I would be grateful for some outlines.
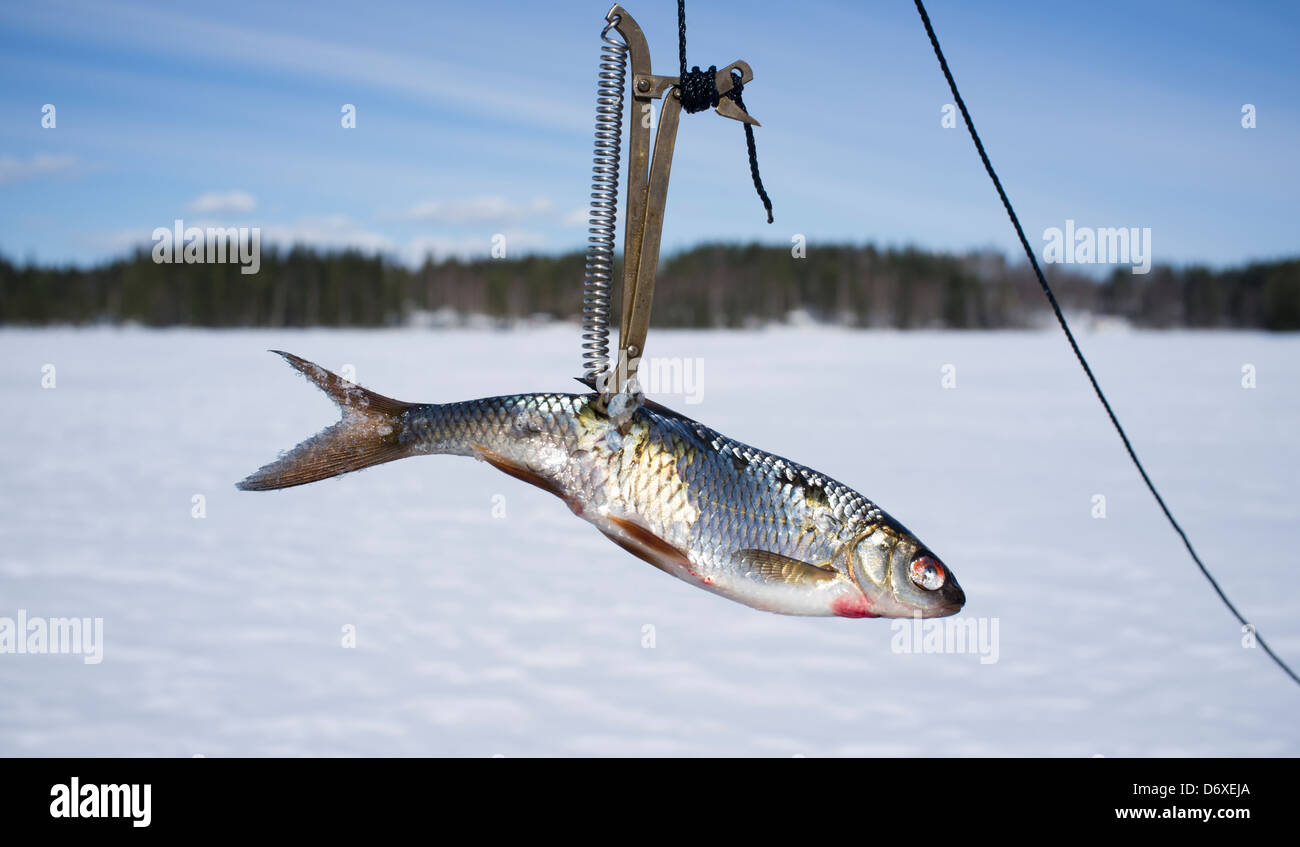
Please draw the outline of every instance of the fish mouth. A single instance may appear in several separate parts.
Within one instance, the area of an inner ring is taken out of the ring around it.
[[[922,610],[921,617],[926,618],[938,618],[951,616],[960,612],[964,607],[964,596],[961,601],[956,603],[946,604],[933,609]]]

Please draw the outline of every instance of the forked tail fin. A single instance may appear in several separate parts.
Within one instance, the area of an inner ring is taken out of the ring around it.
[[[275,461],[266,465],[237,484],[238,489],[255,491],[280,489],[309,483],[412,455],[411,449],[400,438],[403,426],[402,413],[416,405],[385,397],[348,381],[300,357],[281,351],[272,351],[282,356],[288,363],[318,386],[340,406],[342,417],[340,421],[301,443]]]

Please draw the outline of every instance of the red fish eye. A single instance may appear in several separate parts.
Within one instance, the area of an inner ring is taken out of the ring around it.
[[[945,569],[937,560],[930,556],[920,556],[913,561],[910,568],[910,576],[912,581],[919,586],[931,591],[937,590],[943,586],[945,579]]]

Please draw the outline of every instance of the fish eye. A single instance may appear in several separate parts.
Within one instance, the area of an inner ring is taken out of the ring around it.
[[[930,556],[920,556],[913,561],[910,568],[910,577],[913,583],[929,591],[937,590],[942,587],[945,581],[945,569],[937,560]]]

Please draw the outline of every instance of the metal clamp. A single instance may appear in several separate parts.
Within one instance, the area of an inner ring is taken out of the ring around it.
[[[647,42],[640,26],[622,6],[615,4],[605,19],[623,37],[630,54],[632,82],[632,105],[622,299],[618,357],[600,390],[605,400],[631,386],[632,393],[639,394],[635,381],[638,364],[644,353],[661,242],[667,192],[681,110],[680,78],[652,74]],[[735,84],[734,70],[743,86],[753,80],[753,71],[747,63],[738,60],[717,71],[714,82],[720,95],[730,92]],[[649,148],[649,123],[638,114],[651,100],[663,98],[652,159]],[[732,99],[721,96],[715,109],[719,115],[754,125],[760,125]]]

